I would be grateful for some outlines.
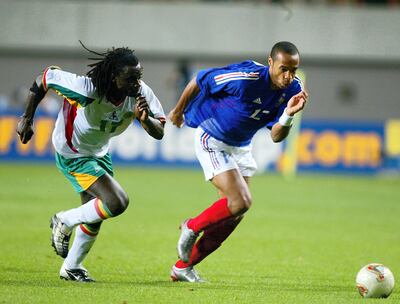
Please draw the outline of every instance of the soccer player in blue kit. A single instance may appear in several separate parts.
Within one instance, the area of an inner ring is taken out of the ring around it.
[[[303,88],[301,80],[295,76],[300,62],[299,51],[295,45],[286,41],[275,43],[271,50],[267,66],[249,60],[219,68],[213,68],[200,71],[197,76],[188,83],[174,109],[170,112],[169,117],[173,124],[180,127],[184,124],[195,129],[195,150],[205,175],[206,180],[210,180],[219,192],[221,198],[198,215],[181,223],[181,233],[177,247],[179,259],[171,269],[171,278],[175,281],[204,282],[193,267],[218,248],[237,226],[252,203],[249,187],[249,180],[256,170],[256,164],[251,153],[251,141],[254,135],[260,128],[268,127],[273,142],[280,142],[286,138],[289,133],[294,115],[302,110],[307,102],[308,94]]]

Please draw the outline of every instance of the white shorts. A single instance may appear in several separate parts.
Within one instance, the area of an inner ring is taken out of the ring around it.
[[[242,175],[242,176],[249,177],[253,175],[257,169],[257,166],[251,152],[252,148],[251,143],[250,145],[241,147],[231,146],[214,138],[199,127],[195,133],[195,149],[196,155],[203,169],[206,180],[210,180],[215,176],[223,172],[233,169],[238,169]]]

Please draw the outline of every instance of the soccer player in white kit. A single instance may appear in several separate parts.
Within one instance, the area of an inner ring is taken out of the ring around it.
[[[128,48],[113,48],[104,53],[98,53],[90,50],[83,46],[86,50],[98,56],[95,63],[89,65],[91,69],[86,76],[79,76],[62,70],[53,66],[48,68],[34,81],[27,99],[27,107],[16,128],[21,140],[24,144],[30,140],[34,132],[33,122],[36,109],[48,90],[52,89],[65,100],[58,116],[52,136],[57,167],[71,182],[76,192],[80,193],[82,206],[55,214],[51,219],[52,236],[51,241],[56,253],[65,259],[60,271],[60,279],[84,282],[95,281],[81,264],[96,240],[103,220],[120,215],[128,207],[129,199],[127,194],[113,177],[112,163],[109,153],[109,143],[111,138],[122,133],[136,117],[149,135],[157,139],[162,139],[164,132],[165,117],[161,104],[149,86],[141,80],[142,68],[134,52]],[[69,249],[69,241],[72,231],[76,227],[74,242]]]

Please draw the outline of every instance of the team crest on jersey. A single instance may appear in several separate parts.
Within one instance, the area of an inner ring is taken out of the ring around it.
[[[114,111],[109,115],[108,119],[112,121],[119,121],[118,115],[117,115],[116,111]]]
[[[283,93],[281,97],[279,99],[276,105],[275,106],[276,108],[280,106],[281,104],[285,102],[285,99],[286,93]]]

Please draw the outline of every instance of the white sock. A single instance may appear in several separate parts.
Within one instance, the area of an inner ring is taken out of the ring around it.
[[[72,245],[67,256],[64,261],[64,265],[66,269],[73,269],[82,268],[82,262],[85,258],[92,247],[96,239],[97,235],[90,235],[84,232],[84,231],[87,226],[82,227],[82,224],[76,228],[75,237]]]
[[[83,223],[87,223],[87,224],[99,222],[112,216],[111,212],[108,209],[102,202],[100,199],[96,198],[91,200],[85,204],[77,208],[72,209],[58,213],[57,214],[61,221],[63,223],[70,228],[72,228],[79,224]]]

